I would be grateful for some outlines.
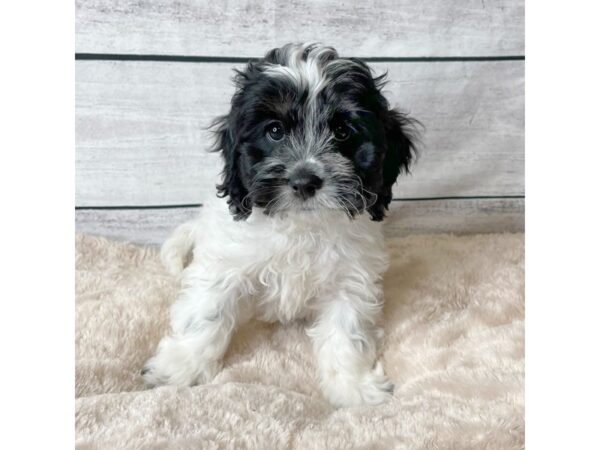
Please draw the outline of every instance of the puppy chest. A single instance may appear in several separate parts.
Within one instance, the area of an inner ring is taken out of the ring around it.
[[[258,273],[258,279],[259,295],[257,307],[259,316],[266,320],[289,321],[305,317],[309,314],[322,292],[331,287],[337,277],[339,256],[333,247],[329,248],[318,245],[313,246],[297,246],[289,248],[287,252],[281,251],[273,253]]]

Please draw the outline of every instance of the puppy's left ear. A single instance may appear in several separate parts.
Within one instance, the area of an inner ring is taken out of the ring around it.
[[[377,200],[369,209],[369,213],[374,221],[382,221],[392,199],[392,188],[401,172],[409,173],[410,166],[413,161],[416,154],[415,142],[417,137],[416,125],[421,125],[418,121],[394,109],[388,109],[383,115],[382,120],[385,132],[385,143],[386,147],[382,167],[382,184],[379,190]]]

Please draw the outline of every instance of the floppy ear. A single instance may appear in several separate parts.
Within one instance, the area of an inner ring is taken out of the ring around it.
[[[222,198],[228,196],[227,202],[231,213],[235,220],[240,220],[245,219],[251,214],[251,208],[244,204],[243,200],[247,197],[248,192],[242,182],[240,172],[239,154],[235,137],[232,131],[232,119],[229,115],[218,118],[212,125],[215,129],[216,138],[215,141],[214,151],[220,151],[224,161],[224,168],[222,174],[222,183],[217,185],[217,195]]]
[[[382,165],[382,182],[381,187],[377,193],[377,201],[368,210],[374,222],[383,220],[385,213],[392,199],[392,188],[401,172],[409,173],[409,169],[416,152],[414,143],[416,134],[414,127],[419,122],[394,109],[388,109],[384,114],[382,119],[384,127],[386,147]]]

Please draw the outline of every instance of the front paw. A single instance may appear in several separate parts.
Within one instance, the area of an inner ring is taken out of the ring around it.
[[[157,354],[146,362],[141,372],[145,384],[149,387],[154,387],[162,385],[189,386],[206,383],[212,380],[220,370],[221,366],[221,361],[204,361],[186,346],[185,343],[171,337],[165,337],[161,342],[157,351]]]
[[[387,402],[393,397],[394,386],[384,373],[382,365],[379,361],[373,370],[359,376],[348,374],[339,374],[331,378],[322,380],[322,388],[325,396],[331,404],[337,407],[344,407],[362,405],[376,405]]]

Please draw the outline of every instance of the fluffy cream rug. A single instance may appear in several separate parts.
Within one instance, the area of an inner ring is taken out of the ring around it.
[[[145,391],[138,372],[167,328],[168,306],[176,294],[177,282],[162,269],[155,250],[82,235],[76,239],[76,440],[78,448],[153,448],[354,449],[518,449],[524,447],[524,262],[522,234],[459,236],[441,235],[415,236],[388,240],[393,262],[385,280],[385,342],[381,352],[386,371],[396,384],[393,402],[375,407],[359,407],[335,410],[326,403],[319,392],[310,344],[300,325],[286,326],[251,323],[238,331],[226,356],[223,370],[211,384],[182,389],[164,387]]]

